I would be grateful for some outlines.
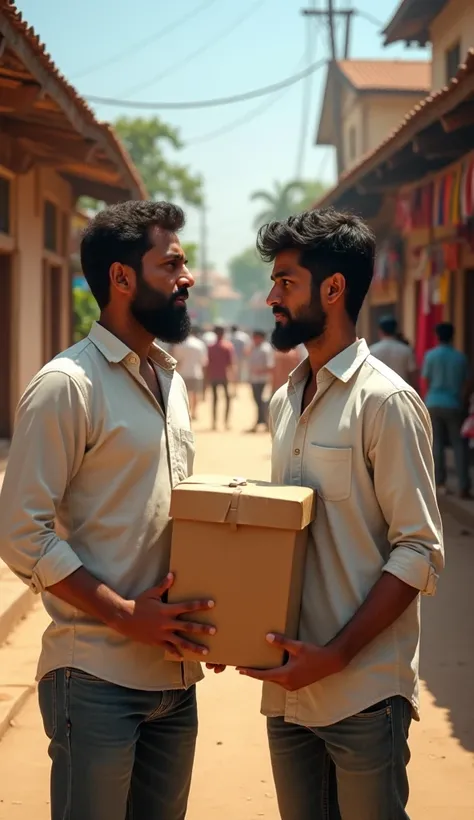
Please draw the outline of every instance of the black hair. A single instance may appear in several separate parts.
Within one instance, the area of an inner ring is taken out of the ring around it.
[[[285,250],[298,249],[300,253],[300,265],[311,271],[314,285],[319,285],[330,276],[338,272],[344,276],[346,283],[345,307],[351,321],[355,324],[373,278],[375,253],[375,236],[367,224],[357,215],[347,212],[339,212],[332,208],[307,211],[290,217],[282,221],[274,221],[260,228],[257,240],[257,249],[262,259],[267,262],[272,262],[278,253]]]
[[[398,323],[394,316],[383,316],[379,321],[379,327],[382,332],[388,336],[393,336],[394,338],[397,334]]]
[[[253,332],[253,335],[258,336],[264,339],[266,339],[266,335],[267,335],[265,331],[259,329],[255,329]]]
[[[98,213],[91,221],[84,231],[81,243],[81,262],[83,274],[100,309],[105,308],[109,302],[110,294],[109,274],[111,265],[116,261],[130,266],[139,274],[141,270],[141,260],[145,253],[151,248],[150,229],[155,226],[174,233],[180,230],[185,225],[185,215],[180,207],[167,202],[139,201],[127,201],[106,208]]]
[[[452,323],[445,322],[437,325],[435,329],[436,334],[440,342],[448,344],[452,342],[454,337],[454,327]]]

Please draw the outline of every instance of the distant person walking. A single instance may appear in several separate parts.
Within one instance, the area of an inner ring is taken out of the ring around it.
[[[268,427],[266,404],[264,397],[265,388],[271,381],[274,365],[274,354],[271,346],[266,340],[266,333],[258,330],[253,333],[253,345],[248,358],[249,374],[249,380],[251,385],[253,397],[257,408],[257,419],[255,425],[249,432],[257,432],[259,426],[264,424]]]
[[[398,327],[396,319],[391,316],[384,316],[379,323],[379,334],[380,338],[378,342],[371,346],[370,351],[374,356],[397,373],[405,381],[413,387],[417,388],[417,366],[414,353],[411,347],[398,332]]]
[[[423,364],[422,375],[428,387],[425,402],[431,417],[433,428],[433,443],[437,488],[442,493],[446,492],[446,470],[445,445],[448,440],[453,449],[460,497],[469,498],[470,486],[467,441],[462,437],[461,428],[464,418],[464,412],[468,397],[469,377],[468,359],[464,354],[456,350],[453,345],[454,335],[454,326],[450,323],[441,323],[436,328],[436,334],[439,341],[438,346],[427,353]]]
[[[229,383],[234,377],[235,355],[232,343],[224,338],[225,332],[223,327],[215,327],[216,341],[208,347],[207,383],[211,385],[213,396],[213,429],[217,430],[218,390],[223,393],[225,400],[225,425],[227,430],[229,428],[230,400]]]
[[[238,325],[233,325],[231,329],[230,340],[234,347],[236,362],[236,380],[237,384],[242,383],[245,364],[245,358],[251,347],[251,340],[249,335],[245,332],[239,329]]]
[[[177,370],[184,380],[188,393],[192,420],[196,420],[197,408],[203,392],[204,373],[208,363],[208,351],[204,342],[199,338],[197,329],[193,329],[187,339],[181,344],[174,347],[172,352],[177,362]]]

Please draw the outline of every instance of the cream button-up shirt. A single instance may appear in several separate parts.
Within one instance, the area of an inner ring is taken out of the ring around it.
[[[133,642],[46,591],[82,566],[122,596],[131,599],[158,583],[169,570],[171,529],[169,516],[171,488],[192,472],[194,449],[186,391],[181,377],[174,372],[175,361],[155,345],[151,354],[163,396],[164,412],[140,375],[138,356],[99,324],[94,324],[89,337],[56,357],[35,376],[19,403],[14,434],[0,500],[0,556],[33,591],[40,593],[52,621],[44,636],[37,679],[60,667],[74,667],[124,687],[148,690],[187,688],[202,677],[200,663],[165,662],[162,649]]]
[[[417,393],[396,374],[371,355],[365,341],[358,341],[345,350],[318,372],[316,397],[301,415],[303,392],[310,368],[306,359],[290,376],[289,384],[277,391],[270,405],[270,425],[273,439],[272,480],[277,483],[309,486],[318,491],[316,517],[310,532],[299,634],[300,640],[325,645],[349,622],[383,572],[389,572],[422,593],[432,595],[444,563],[441,521],[435,494],[431,424],[426,408]],[[410,701],[418,717],[418,666],[420,627],[419,595],[400,618],[367,647],[343,671],[292,694],[273,684],[264,685],[262,711],[266,716],[284,716],[287,721],[313,727],[333,724],[389,697],[400,694]]]

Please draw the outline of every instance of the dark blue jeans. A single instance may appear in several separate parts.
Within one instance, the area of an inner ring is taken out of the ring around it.
[[[283,718],[269,718],[268,725],[271,759],[280,812],[282,820],[409,820],[405,810],[409,792],[406,768],[410,757],[407,740],[411,716],[411,706],[403,697],[394,697],[339,723],[321,728],[308,728],[285,722]]]
[[[197,712],[195,686],[186,691],[151,692],[124,688],[101,680],[75,669],[61,669],[47,675],[39,684],[39,702],[46,733],[50,740],[49,753],[52,761],[51,784],[51,820],[184,820],[190,787],[197,732]]]

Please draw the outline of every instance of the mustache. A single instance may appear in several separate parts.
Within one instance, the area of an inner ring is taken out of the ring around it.
[[[288,309],[281,307],[274,306],[272,310],[272,311],[275,316],[278,315],[282,315],[289,319],[291,319],[291,315]]]
[[[172,295],[171,301],[174,302],[178,299],[183,299],[181,298],[187,299],[189,295],[189,292],[187,287],[183,286],[177,291]]]

